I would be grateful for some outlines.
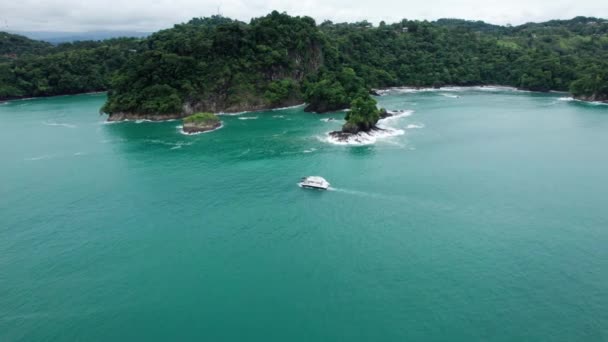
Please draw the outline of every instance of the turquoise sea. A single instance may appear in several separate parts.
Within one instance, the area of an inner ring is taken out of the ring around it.
[[[497,88],[430,91],[392,91],[378,101],[389,110],[409,110],[383,123],[388,136],[367,139],[365,145],[338,145],[327,141],[326,133],[340,127],[344,112],[320,116],[302,112],[303,107],[222,117],[223,129],[190,137],[179,133],[179,122],[106,124],[98,112],[106,97],[100,94],[13,101],[0,106],[0,341],[608,341],[608,106],[568,101],[563,94],[536,94]],[[324,192],[301,189],[296,184],[302,175],[320,175],[331,181],[333,190]]]

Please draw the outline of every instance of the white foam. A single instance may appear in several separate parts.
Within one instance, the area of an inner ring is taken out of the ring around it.
[[[386,112],[392,115],[378,121],[379,125],[379,127],[382,127],[387,125],[392,126],[390,125],[395,125],[396,122],[403,118],[406,118],[412,115],[415,112],[412,110],[390,111],[390,110]]]
[[[593,105],[608,105],[608,103],[599,101],[587,101],[576,99],[573,97],[560,97],[559,99],[558,97],[558,101],[571,102],[576,102],[585,103]]]
[[[253,120],[258,119],[258,116],[254,116],[252,117],[240,117],[237,119],[242,120]]]
[[[273,118],[284,118],[284,115],[274,115]]]
[[[212,130],[205,131],[201,132],[188,133],[188,132],[183,131],[183,126],[181,125],[175,127],[179,130],[179,131],[181,134],[189,136],[196,135],[213,132],[218,130],[224,127],[223,122],[220,126]]]
[[[379,130],[375,130],[368,132],[362,132],[349,136],[346,140],[337,138],[333,136],[329,133],[324,137],[319,137],[319,140],[333,144],[340,145],[353,145],[357,146],[366,145],[370,145],[376,143],[378,139],[383,139],[390,138],[402,135],[405,133],[404,130],[399,129],[387,128],[382,128]]]
[[[323,118],[321,119],[320,120],[320,121],[325,122],[330,122],[339,121],[334,118]]]
[[[473,90],[476,91],[486,91],[495,92],[499,91],[522,92],[530,92],[530,91],[518,89],[513,87],[505,86],[501,86],[496,85],[492,86],[452,86],[437,88],[431,88],[429,87],[425,88],[403,87],[395,87],[378,90],[377,91],[380,95],[384,95],[392,93],[413,93],[436,92],[460,92]]]
[[[442,94],[444,93],[440,94],[445,97],[452,98],[458,98],[461,96],[457,95],[449,94]]]
[[[23,159],[26,161],[33,161],[44,160],[51,159],[55,156],[49,155],[42,155],[44,156],[40,156],[28,158]]]
[[[244,111],[240,112],[236,112],[230,113],[222,112],[216,113],[216,115],[229,116],[236,116],[241,115],[246,113],[250,113],[250,111]]]
[[[303,153],[311,153],[317,150],[316,148],[309,148],[311,149],[304,150]]]
[[[405,127],[408,129],[419,129],[424,128],[424,125],[422,124],[409,124]]]
[[[66,127],[67,128],[75,128],[78,126],[71,124],[64,123],[48,122],[43,123],[48,126]]]
[[[304,103],[296,105],[284,107],[276,108],[272,109],[272,111],[278,111],[297,108],[307,105]]]

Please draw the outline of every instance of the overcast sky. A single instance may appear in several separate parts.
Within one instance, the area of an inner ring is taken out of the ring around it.
[[[0,0],[0,30],[43,31],[131,30],[138,31],[155,31],[187,20],[193,17],[210,16],[219,12],[225,16],[247,21],[251,18],[267,14],[274,9],[287,12],[292,15],[308,15],[320,22],[327,19],[337,22],[367,20],[376,23],[380,21],[393,22],[403,19],[435,19],[447,17],[481,20],[497,24],[519,24],[532,21],[542,21],[550,19],[566,19],[581,15],[608,18],[608,6],[606,0],[553,0],[549,1],[531,0],[461,0],[457,1],[439,0],[430,1],[396,0],[373,1],[367,0],[227,0],[120,0]]]

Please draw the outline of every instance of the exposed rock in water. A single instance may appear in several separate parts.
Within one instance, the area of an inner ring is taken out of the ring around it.
[[[385,119],[385,118],[393,116],[394,114],[388,112],[386,109],[382,108],[381,107],[379,114],[380,119]]]
[[[370,95],[375,96],[381,96],[381,95],[377,90],[373,89],[372,88],[369,92]]]
[[[578,95],[574,97],[575,99],[583,101],[594,102],[601,102],[608,103],[608,94],[599,94],[595,93],[597,94],[585,95]]]
[[[179,119],[185,116],[185,115],[181,113],[163,114],[154,114],[132,113],[128,113],[121,112],[117,113],[113,113],[108,116],[107,120],[108,122],[123,121],[135,121],[140,120],[159,121],[163,121]]]
[[[189,101],[183,105],[182,110],[185,115],[189,115],[200,112],[227,113],[236,113],[252,111],[271,110],[271,109],[288,107],[298,105],[303,102],[301,98],[296,97],[285,99],[277,103],[271,104],[264,100],[262,97],[250,95],[242,95],[238,101],[230,101],[222,97],[209,97],[203,100]]]
[[[342,142],[346,143],[347,142],[356,141],[358,136],[368,134],[372,134],[375,132],[383,132],[387,130],[375,126],[365,131],[360,130],[353,132],[344,131],[344,127],[342,131],[334,131],[329,133],[330,136],[338,142]]]
[[[199,113],[183,118],[183,125],[182,130],[186,133],[190,134],[195,133],[199,133],[213,130],[221,127],[222,123],[218,117],[214,114],[210,113]]]

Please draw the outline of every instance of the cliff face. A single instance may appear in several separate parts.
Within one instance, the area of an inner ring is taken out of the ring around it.
[[[324,63],[324,46],[325,38],[311,18],[290,16],[273,11],[269,16],[254,19],[248,24],[223,18],[219,23],[209,19],[195,21],[156,33],[146,40],[146,48],[121,70],[113,80],[106,104],[102,110],[110,115],[112,121],[137,116],[148,118],[154,116],[175,118],[201,111],[214,113],[252,111],[293,105],[303,102],[302,88],[305,77],[315,74]]]

